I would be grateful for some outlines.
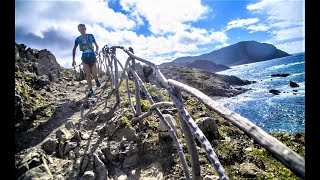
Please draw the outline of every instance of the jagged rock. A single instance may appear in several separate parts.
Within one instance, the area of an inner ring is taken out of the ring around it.
[[[116,166],[119,165],[119,149],[120,143],[119,143],[115,141],[110,141],[106,143],[104,143],[101,147],[101,151],[102,151],[104,155],[107,159],[109,161],[114,165]]]
[[[26,46],[23,44],[16,44],[16,63],[20,70],[25,71],[27,70],[31,72],[35,72],[38,76],[45,75],[48,77],[50,81],[57,81],[60,77],[61,66],[58,64],[54,55],[49,51],[45,49],[40,51],[29,48],[25,50]]]
[[[275,89],[271,89],[270,91],[269,89],[269,92],[275,95],[278,95],[282,92],[280,91]]]
[[[55,139],[53,139],[49,138],[49,139],[45,141],[42,145],[42,149],[48,154],[51,154],[56,151],[58,145],[58,141]]]
[[[51,174],[49,169],[48,168],[47,166],[48,162],[47,159],[48,159],[45,153],[42,149],[33,149],[33,148],[26,151],[25,155],[22,155],[18,158],[16,158],[16,159],[15,165],[16,164],[17,171],[16,177],[20,177],[22,179],[28,179],[28,177],[33,177],[40,173],[42,173],[46,174],[47,172],[48,171],[49,174]],[[40,166],[42,167],[37,168],[38,166]],[[48,170],[43,170],[45,169],[43,168],[48,169]],[[36,168],[35,170],[32,168]],[[17,160],[17,159],[21,159],[19,160]],[[40,165],[45,165],[43,166]]]
[[[155,162],[153,163],[147,167],[141,170],[140,177],[140,179],[164,179],[164,176],[162,171],[162,167],[161,163],[157,162]]]
[[[68,130],[64,128],[61,128],[57,130],[56,133],[56,138],[59,140],[65,139],[66,140],[71,139],[73,136]]]
[[[77,143],[75,142],[66,142],[63,150],[63,156],[66,155],[66,154],[77,146]]]
[[[290,86],[294,88],[294,87],[298,87],[300,86],[296,83],[292,81],[290,81]]]
[[[35,85],[36,89],[40,89],[48,85],[49,83],[50,85],[50,82],[47,77],[43,76],[40,76],[40,78],[39,76],[37,80],[36,78]]]
[[[72,121],[73,120],[69,120],[65,125],[65,128],[69,131],[74,130],[75,127]]]
[[[20,59],[21,58],[19,54],[19,49],[16,44],[15,49],[15,59],[16,61]]]
[[[205,180],[219,180],[219,176],[207,175],[202,179]]]
[[[76,155],[71,149],[68,153],[68,158],[72,160],[75,160],[76,159]]]
[[[135,131],[136,130],[131,127],[126,127],[124,128],[118,129],[113,136],[113,139],[120,141],[124,139],[131,141],[135,141],[135,143],[138,139],[138,138],[135,132]]]
[[[116,130],[116,127],[114,123],[110,123],[109,125],[106,125],[107,129],[106,127],[106,131],[109,136],[113,135]]]
[[[176,126],[177,126],[176,123],[175,119],[169,114],[163,114],[163,116],[165,119],[170,125],[173,129],[176,134],[178,133]],[[160,119],[160,122],[157,128],[160,134],[164,135],[169,136],[169,134],[168,130],[162,121]]]
[[[242,175],[249,178],[254,178],[258,176],[258,175],[263,173],[263,171],[258,168],[255,164],[251,163],[243,163],[241,164],[240,165],[239,170]]]
[[[85,140],[89,139],[90,135],[90,134],[83,132],[79,133],[81,134],[81,138]]]
[[[138,163],[138,161],[139,155],[137,154],[130,156],[124,159],[123,166],[124,168],[128,168],[136,166]]]
[[[145,76],[143,71],[143,67],[140,63],[136,63],[135,69],[138,75],[143,82],[146,82]],[[129,77],[132,77],[134,75],[131,75],[131,71],[130,70]]]
[[[121,153],[126,154],[126,156],[131,156],[139,151],[139,149],[137,147],[136,143],[135,143],[132,141],[123,141],[120,143],[120,147]]]
[[[60,174],[55,176],[52,178],[55,180],[65,180],[65,178]]]
[[[118,168],[115,168],[115,173],[114,178],[115,176],[117,180],[127,180],[128,178],[126,174],[125,175],[125,171],[124,173],[121,169]]]
[[[291,74],[285,73],[283,74],[272,74],[271,77],[286,77],[290,75]]]
[[[254,81],[243,80],[235,76],[223,75],[218,74],[193,68],[183,67],[168,66],[166,67],[161,67],[161,71],[164,76],[168,79],[173,79],[182,83],[186,84],[199,90],[209,96],[213,96],[230,97],[240,94],[247,91],[248,89],[239,86],[241,86],[254,83]],[[156,84],[156,81],[151,83]],[[151,76],[155,76],[155,73]],[[160,88],[161,86],[156,85]]]
[[[102,180],[106,179],[107,177],[108,176],[106,167],[103,162],[102,162],[97,154],[93,154],[94,160],[95,171],[97,175],[96,174],[97,179]]]
[[[86,171],[82,177],[81,180],[95,180],[95,175],[93,171]]]
[[[79,132],[80,131],[74,130],[74,134],[73,138],[77,140],[81,141],[81,136]]]
[[[15,94],[15,122],[19,122],[21,120],[25,117],[25,114],[24,110],[23,103],[22,99],[20,95]]]
[[[87,166],[90,162],[90,160],[88,156],[85,156],[83,159],[80,169],[80,172],[84,172],[86,170]]]
[[[219,139],[218,140],[222,139],[222,137],[219,133],[216,122],[217,120],[218,119],[213,119],[209,117],[205,117],[197,119],[196,118],[196,123],[201,130],[210,142],[211,141],[215,139]]]
[[[40,179],[43,180],[51,180],[53,177],[49,169],[46,165],[42,164],[38,166],[31,169],[26,172],[21,176],[17,179],[20,180]]]

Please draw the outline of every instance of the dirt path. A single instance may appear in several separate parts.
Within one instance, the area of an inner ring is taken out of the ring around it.
[[[109,89],[100,88],[95,90],[95,95],[88,100],[89,106],[84,105],[85,99],[85,95],[82,90],[86,87],[79,88],[80,84],[73,86],[61,86],[60,92],[55,94],[58,94],[64,92],[63,98],[60,98],[58,102],[52,102],[56,107],[51,117],[47,121],[43,122],[38,122],[39,125],[33,127],[24,132],[20,132],[15,134],[16,153],[20,152],[21,150],[41,145],[46,139],[55,136],[56,130],[63,126],[67,123],[71,121],[75,124],[79,124],[83,118],[84,119],[86,115],[91,113],[97,109],[101,109],[104,108],[106,97],[106,93]]]

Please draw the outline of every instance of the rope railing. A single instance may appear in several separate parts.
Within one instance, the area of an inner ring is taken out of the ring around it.
[[[164,117],[158,108],[166,106],[175,106],[178,110],[179,116],[182,121],[181,124],[190,156],[192,169],[192,179],[198,179],[200,176],[200,168],[198,154],[195,145],[194,137],[198,139],[205,151],[210,162],[221,179],[229,179],[227,175],[211,145],[203,133],[183,105],[180,90],[184,91],[192,95],[211,109],[216,112],[225,119],[229,121],[255,140],[274,155],[281,162],[299,176],[305,179],[305,159],[283,144],[278,140],[247,119],[232,111],[218,104],[209,97],[200,91],[180,82],[170,79],[166,79],[160,70],[158,66],[149,61],[134,55],[132,48],[127,49],[121,46],[115,46],[109,47],[106,45],[102,50],[102,56],[105,63],[107,74],[110,78],[113,90],[111,95],[115,93],[119,103],[120,100],[119,89],[124,77],[126,80],[126,90],[128,94],[128,100],[134,116],[132,120],[133,124],[136,123],[149,116],[150,116],[154,110],[158,116],[168,130],[169,134],[173,140],[176,146],[186,179],[190,179],[188,167],[180,143],[174,130]],[[159,81],[163,88],[167,90],[172,102],[161,102],[155,103],[140,77],[137,73],[135,67],[135,60],[137,60],[148,65],[152,68],[156,75],[157,80]],[[140,87],[151,104],[151,108],[146,112],[142,114],[140,100]],[[129,79],[128,72],[131,72],[135,85],[135,92],[136,102],[135,107],[132,102],[128,83]],[[116,48],[123,50],[128,56],[124,68],[116,56]],[[123,71],[119,78],[117,67],[118,63]]]

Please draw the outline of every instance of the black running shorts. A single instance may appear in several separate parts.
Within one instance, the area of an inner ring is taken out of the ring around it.
[[[88,64],[91,68],[94,64],[94,62],[95,64],[97,60],[95,56],[90,56],[92,57],[83,57],[81,58],[83,63]]]

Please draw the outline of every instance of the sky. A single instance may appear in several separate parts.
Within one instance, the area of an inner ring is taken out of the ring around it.
[[[106,45],[110,47],[119,45],[126,48],[133,47],[135,55],[158,65],[162,63],[171,61],[179,57],[200,55],[243,41],[255,41],[272,44],[281,50],[291,54],[305,52],[305,0],[106,0],[102,1],[87,0],[15,0],[15,43],[23,44],[33,49],[47,49],[55,56],[57,61],[62,67],[71,68],[72,60],[72,51],[75,40],[80,34],[77,28],[78,24],[82,23],[86,25],[87,33],[94,35],[100,50]],[[121,63],[125,63],[128,55],[119,49],[116,54]],[[81,63],[81,52],[78,45],[76,56],[77,65]]]

